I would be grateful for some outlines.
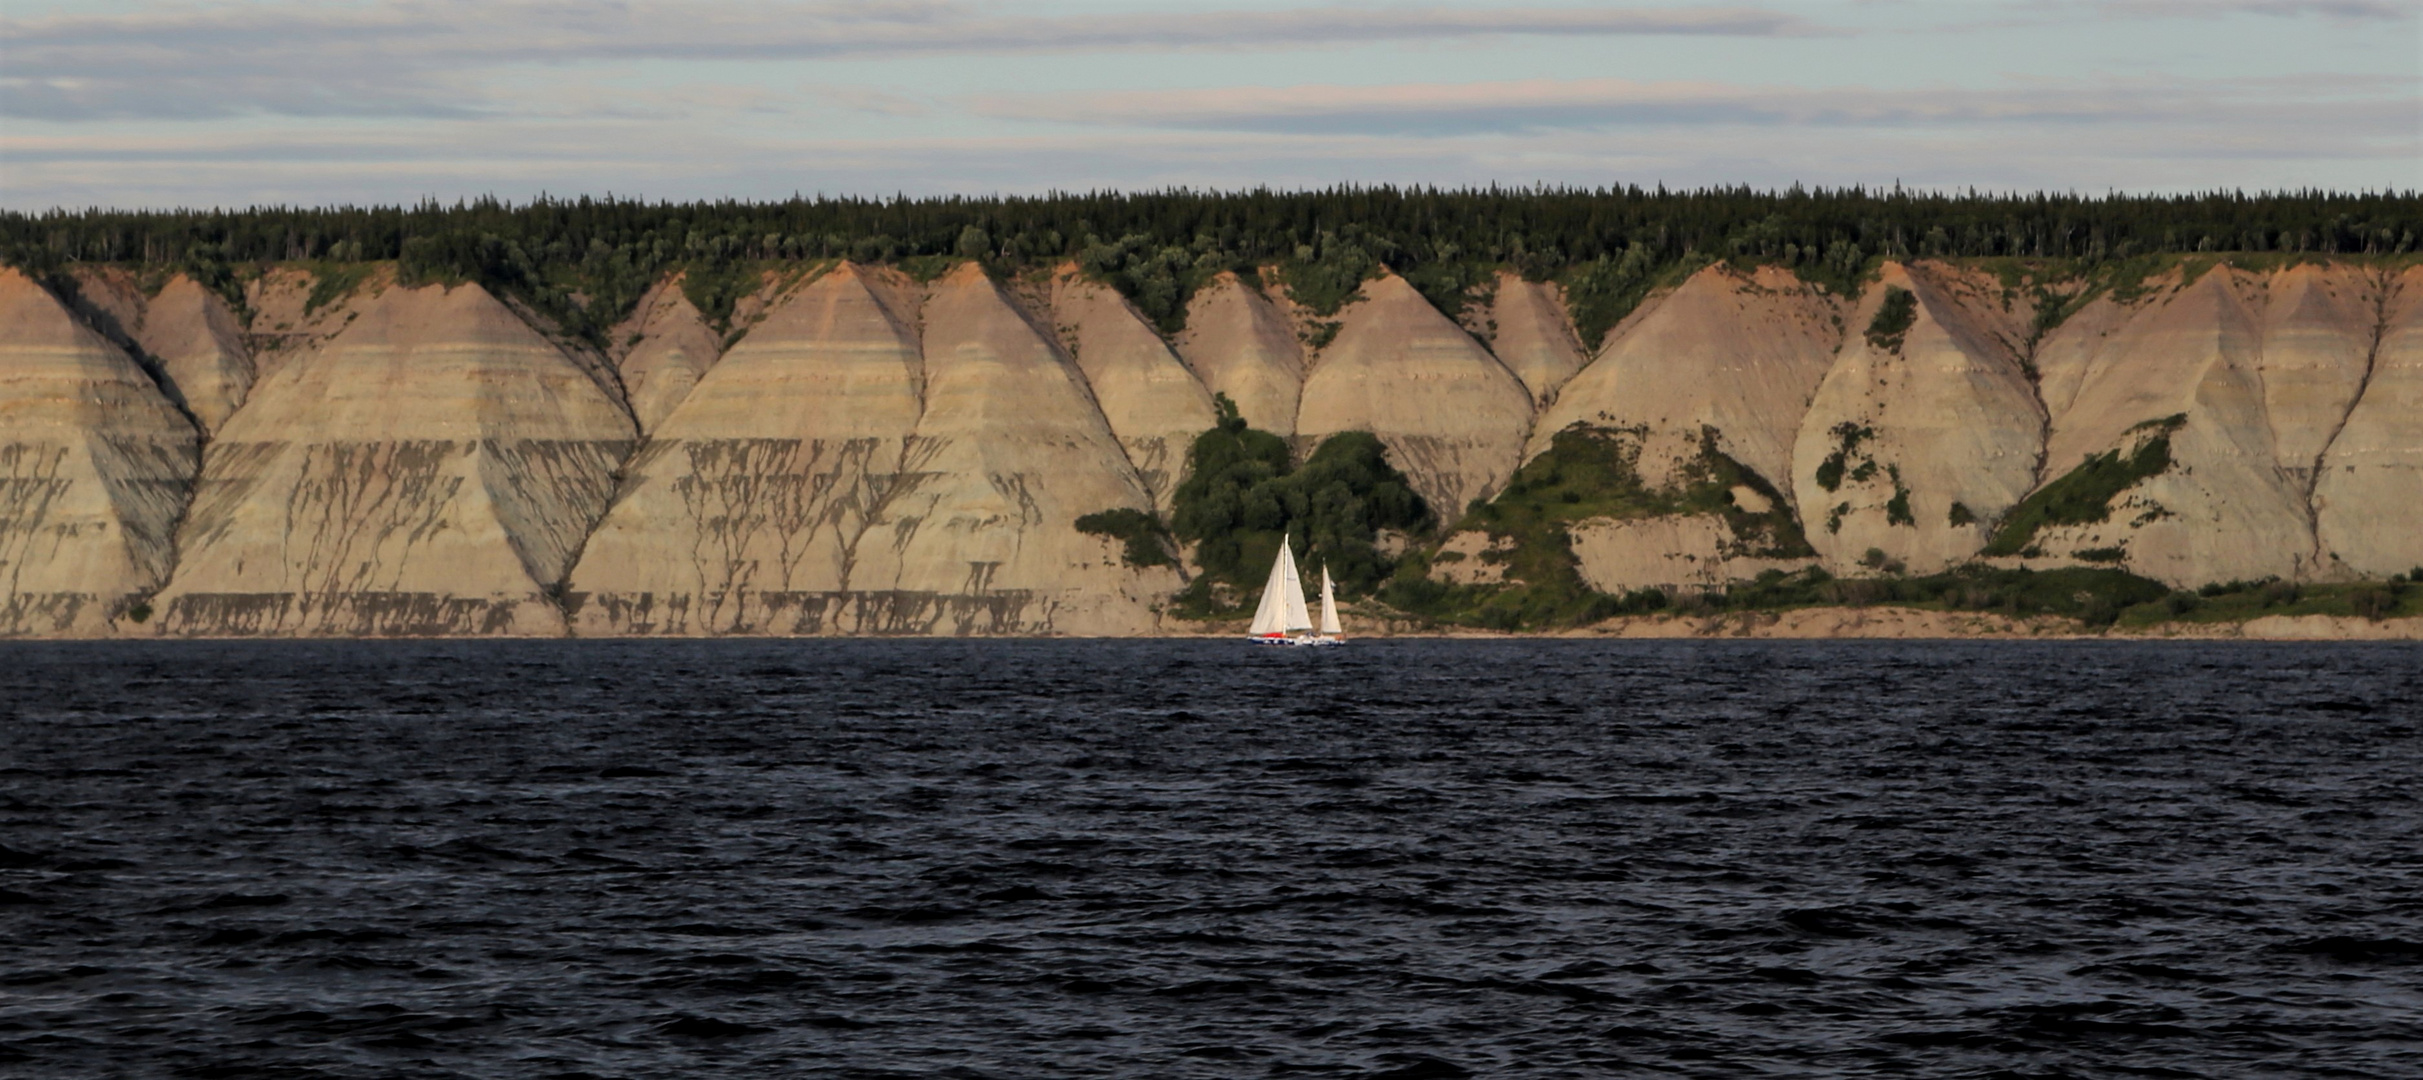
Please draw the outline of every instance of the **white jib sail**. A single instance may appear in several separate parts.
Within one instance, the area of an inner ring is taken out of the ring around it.
[[[1311,627],[1305,605],[1300,579],[1293,560],[1291,547],[1287,538],[1283,536],[1282,545],[1265,586],[1250,631],[1254,637],[1291,633]]]
[[[1319,630],[1321,634],[1329,636],[1342,636],[1342,629],[1337,616],[1334,595],[1334,585],[1325,565],[1322,572],[1321,608]]]

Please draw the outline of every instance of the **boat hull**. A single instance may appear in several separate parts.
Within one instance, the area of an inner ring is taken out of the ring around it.
[[[1300,648],[1305,647],[1336,647],[1346,644],[1344,638],[1310,635],[1284,636],[1279,635],[1249,636],[1250,643],[1263,646]]]

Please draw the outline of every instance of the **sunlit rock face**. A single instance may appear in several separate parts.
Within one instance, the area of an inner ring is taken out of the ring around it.
[[[1576,424],[1643,432],[1643,481],[1663,487],[1675,465],[1696,455],[1705,429],[1716,430],[1719,448],[1782,489],[1790,485],[1792,449],[1812,397],[1832,366],[1841,336],[1842,313],[1834,300],[1781,270],[1765,269],[1746,276],[1715,266],[1695,274],[1613,335],[1605,352],[1561,389],[1536,426],[1525,457],[1545,452],[1556,433]]]
[[[1519,464],[1532,413],[1532,400],[1523,383],[1459,326],[1436,309],[1400,276],[1387,275],[1364,284],[1361,298],[1340,311],[1337,337],[1316,357],[1306,382],[1297,419],[1297,435],[1310,445],[1341,431],[1368,431],[1379,437],[1415,488],[1443,519],[1452,520],[1473,500],[1495,492]]]
[[[1188,450],[1194,438],[1214,425],[1215,417],[1212,395],[1146,321],[1113,290],[1077,276],[1070,269],[1055,277],[1050,296],[1052,317],[1066,339],[1102,413],[1159,509],[1166,512],[1173,489],[1183,477]]]
[[[588,373],[478,286],[415,288],[387,287],[359,301],[342,329],[267,375],[210,444],[193,507],[180,530],[177,572],[156,603],[164,632],[189,635],[294,635],[561,634],[565,625],[553,594],[605,505],[615,471],[637,435],[627,413]]]
[[[587,547],[569,585],[576,632],[587,634],[810,634],[827,632],[859,586],[862,552],[892,540],[874,532],[895,500],[932,480],[915,434],[922,410],[923,372],[914,286],[885,281],[883,273],[845,264],[784,298],[674,406],[626,470],[622,491]]]
[[[1499,361],[1522,382],[1536,403],[1544,404],[1553,399],[1564,384],[1582,369],[1588,358],[1571,325],[1561,287],[1548,282],[1530,282],[1511,272],[1498,273],[1485,321],[1490,348]]]
[[[652,435],[716,363],[722,352],[720,339],[683,292],[678,278],[662,282],[643,296],[632,316],[613,330],[609,344],[621,353],[615,367],[641,433]]]
[[[2304,267],[2264,275],[2219,267],[2192,277],[2176,274],[2125,302],[2100,301],[2057,329],[2040,351],[2060,364],[2047,372],[2048,389],[2058,373],[2062,393],[2047,395],[2053,405],[2042,479],[2053,485],[2098,455],[2134,456],[2156,434],[2164,439],[2169,464],[2111,498],[2106,519],[2039,529],[2021,562],[2061,566],[2087,559],[2185,586],[2217,581],[2340,576],[2345,570],[2316,538],[2317,488],[2364,386],[2379,317],[2378,284],[2358,274],[2331,274]]]
[[[1285,315],[1256,288],[1245,284],[1233,273],[1221,273],[1191,298],[1186,325],[1176,339],[1176,351],[1210,393],[1227,395],[1251,426],[1283,436],[1294,435],[1304,378],[1303,346]]]
[[[2366,368],[2361,394],[2322,456],[2314,496],[2320,557],[2363,576],[2382,577],[2423,568],[2423,269],[2410,269],[2381,282],[2381,329]]]
[[[1966,560],[1983,548],[1992,523],[2032,489],[2044,444],[2045,420],[2020,349],[2029,312],[2007,304],[1994,284],[1938,266],[1909,267],[1889,263],[1845,320],[1850,332],[1801,423],[1794,447],[1791,485],[1809,541],[1836,572],[1853,572],[1875,551],[1913,573],[1930,573]],[[1907,326],[1879,340],[1877,317],[1898,291],[1909,296]]]
[[[45,288],[13,269],[0,268],[0,636],[93,636],[137,627],[149,612],[139,605],[168,577],[175,555],[172,530],[189,497],[197,466],[198,432],[131,357],[78,319]]]

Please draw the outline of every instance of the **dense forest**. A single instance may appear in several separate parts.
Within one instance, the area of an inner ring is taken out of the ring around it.
[[[1817,281],[1845,287],[1879,257],[2040,257],[2092,264],[2149,255],[2198,252],[2404,253],[2423,245],[2423,193],[2214,193],[2172,196],[1946,193],[1888,190],[1562,188],[1449,190],[1379,186],[1307,191],[1096,193],[1027,197],[799,198],[778,202],[653,203],[619,198],[550,199],[517,206],[492,199],[405,207],[261,208],[226,210],[0,212],[0,258],[42,274],[83,261],[175,267],[230,292],[246,266],[268,262],[397,260],[407,281],[473,281],[526,300],[574,333],[597,341],[654,280],[678,269],[710,282],[763,262],[844,258],[876,263],[971,258],[1003,271],[1071,260],[1118,288],[1167,331],[1178,328],[1190,293],[1219,271],[1275,269],[1301,302],[1326,314],[1386,265],[1451,312],[1499,267],[1564,283],[1585,339],[1611,324],[1664,274],[1718,257],[1780,262]]]

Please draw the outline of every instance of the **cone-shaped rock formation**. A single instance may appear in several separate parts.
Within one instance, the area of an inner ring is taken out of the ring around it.
[[[632,343],[616,365],[634,417],[642,433],[653,433],[689,394],[721,354],[720,340],[682,291],[678,278],[660,283],[642,298],[632,317],[613,331],[613,341]]]
[[[1570,322],[1560,287],[1552,283],[1530,282],[1511,272],[1498,274],[1489,315],[1491,351],[1521,381],[1537,403],[1548,403],[1588,360]]]
[[[1337,338],[1316,360],[1306,382],[1297,422],[1297,435],[1311,442],[1344,431],[1368,431],[1381,438],[1399,467],[1443,520],[1454,520],[1472,500],[1494,492],[1518,465],[1531,417],[1532,400],[1520,381],[1461,328],[1433,307],[1405,280],[1390,273],[1363,285],[1363,299],[1342,310]]]
[[[1212,396],[1147,323],[1115,291],[1077,276],[1072,269],[1064,271],[1053,281],[1051,301],[1055,321],[1074,341],[1074,358],[1084,374],[1095,399],[1158,508],[1167,511],[1170,494],[1182,478],[1190,445],[1216,421]]]
[[[894,542],[890,532],[869,536],[895,500],[935,478],[924,466],[930,445],[913,439],[921,411],[922,366],[913,311],[886,302],[885,273],[845,264],[784,299],[675,406],[628,468],[623,489],[584,552],[568,586],[576,631],[585,634],[816,634],[851,616],[862,548]]]
[[[1228,396],[1251,426],[1286,437],[1294,435],[1304,376],[1302,346],[1286,317],[1265,296],[1226,271],[1196,293],[1190,302],[1187,325],[1175,344],[1178,353],[1210,392]]]
[[[157,604],[167,632],[204,635],[561,634],[565,625],[549,593],[559,584],[606,501],[612,476],[636,435],[627,414],[576,364],[479,287],[390,288],[361,299],[343,331],[265,377],[209,447],[197,496],[179,536],[181,562]]]
[[[197,433],[131,357],[77,319],[44,288],[12,268],[0,270],[0,466],[0,636],[98,634],[166,579],[174,559],[171,532],[190,492],[197,465]]]
[[[1984,546],[1988,526],[2032,488],[2043,446],[2044,418],[2018,349],[2028,313],[2006,307],[1999,290],[1942,267],[1913,268],[1889,263],[1847,323],[1852,330],[1832,370],[1818,389],[1796,439],[1792,485],[1807,536],[1832,569],[1853,572],[1872,550],[1916,573],[1931,573],[1969,558]]]
[[[861,545],[851,587],[860,591],[854,612],[833,624],[846,633],[1140,633],[1154,625],[1150,599],[1178,586],[1173,571],[1127,569],[1110,541],[1075,530],[1077,516],[1121,507],[1150,511],[1151,499],[1072,363],[974,264],[964,264],[935,285],[922,310],[926,405],[917,427],[915,455],[921,476],[914,489],[889,499],[873,530],[879,541]]]

